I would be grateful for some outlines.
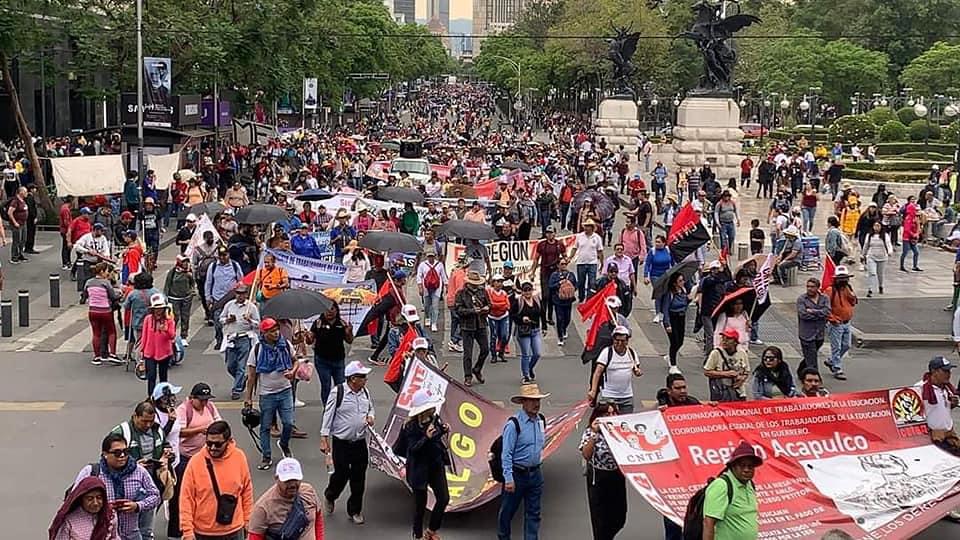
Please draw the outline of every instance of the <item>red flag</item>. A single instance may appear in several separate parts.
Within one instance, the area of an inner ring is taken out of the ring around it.
[[[497,183],[496,179],[484,180],[486,181],[479,182],[474,185],[475,194],[478,199],[491,199],[495,194],[497,187]]]
[[[410,326],[402,338],[397,349],[389,362],[387,369],[384,375],[384,382],[391,383],[399,381],[403,377],[404,355],[411,351],[413,342],[419,335],[414,327]]]
[[[687,202],[676,215],[669,231],[666,244],[670,245],[674,243],[695,227],[700,224],[700,217],[693,208],[691,204]]]
[[[836,270],[835,264],[830,256],[825,257],[823,273],[821,279],[821,286],[820,290],[823,291],[832,286]]]
[[[604,288],[598,291],[584,302],[580,304],[577,308],[583,320],[592,319],[591,325],[588,331],[584,344],[587,350],[592,349],[596,340],[599,330],[603,323],[611,320],[610,309],[606,306],[605,301],[606,297],[616,295],[617,290],[615,281],[610,281]]]
[[[718,259],[720,263],[725,264],[727,263],[729,255],[729,250],[727,246],[724,246],[721,250],[720,254],[719,255],[719,259]]]
[[[605,306],[607,305],[602,305],[602,308],[593,319],[590,327],[588,330],[584,345],[586,350],[590,350],[593,348],[601,326],[606,322],[611,321],[610,309]]]

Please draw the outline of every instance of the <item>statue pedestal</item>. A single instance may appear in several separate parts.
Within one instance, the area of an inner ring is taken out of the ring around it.
[[[622,144],[628,150],[636,146],[639,125],[638,116],[638,109],[636,103],[631,98],[607,98],[600,103],[598,117],[595,122],[595,129],[597,136],[605,139],[609,148],[615,149]]]
[[[683,100],[677,111],[677,121],[673,131],[674,162],[677,166],[685,169],[698,168],[708,162],[717,176],[717,180],[725,186],[728,178],[739,178],[740,173],[739,164],[743,158],[742,149],[743,132],[740,128],[740,110],[734,99],[719,97],[690,97]]]

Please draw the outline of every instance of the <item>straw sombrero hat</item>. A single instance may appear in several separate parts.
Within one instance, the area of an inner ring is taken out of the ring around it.
[[[511,397],[511,403],[520,404],[523,399],[543,399],[549,397],[551,393],[542,393],[536,383],[530,383],[521,385],[519,393]]]

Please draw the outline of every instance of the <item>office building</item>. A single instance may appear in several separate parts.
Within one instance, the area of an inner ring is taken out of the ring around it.
[[[393,0],[393,11],[395,20],[396,20],[402,24],[412,24],[416,23],[416,0]]]
[[[501,32],[511,27],[525,8],[529,0],[473,0],[473,32],[475,36],[473,47],[474,54],[478,54],[482,46],[483,37]]]

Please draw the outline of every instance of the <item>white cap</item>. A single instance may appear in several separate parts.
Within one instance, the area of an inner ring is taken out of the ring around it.
[[[794,237],[798,237],[800,236],[800,232],[798,228],[792,225],[788,227],[782,232],[786,235],[789,235]]]
[[[162,293],[154,293],[150,298],[150,309],[161,308],[167,307],[166,299]]]
[[[721,269],[722,267],[722,263],[718,260],[714,260],[709,263],[707,267],[708,269],[712,269],[716,268],[717,269]]]
[[[947,240],[949,241],[960,240],[960,230],[956,230],[952,232],[951,232]]]
[[[168,391],[171,395],[177,395],[182,389],[182,387],[176,386],[168,382],[162,382],[156,385],[151,395],[152,399],[156,401],[157,400],[163,397],[164,393]]]
[[[302,466],[297,459],[287,457],[280,460],[276,467],[276,476],[278,480],[284,482],[290,480],[303,480]]]
[[[402,315],[407,322],[416,322],[420,320],[417,308],[411,304],[404,304],[401,311]]]
[[[188,214],[186,218],[186,221],[189,222],[194,222],[198,220],[198,218],[196,215],[192,214]]]
[[[372,371],[371,368],[366,367],[359,361],[353,361],[345,366],[344,375],[347,379],[348,378],[355,375],[367,375]]]
[[[612,335],[625,335],[629,337],[631,336],[631,330],[627,327],[623,325],[617,325],[612,332]]]
[[[429,349],[429,342],[427,338],[423,337],[418,337],[413,340],[412,347],[414,350],[423,349]]]
[[[622,304],[621,300],[616,296],[608,296],[605,300],[606,306],[613,309],[620,308]]]
[[[439,408],[444,402],[444,396],[433,394],[429,388],[421,388],[413,394],[410,408],[408,412],[408,417],[413,417],[432,408]]]
[[[850,277],[851,273],[846,265],[840,265],[836,267],[834,277]]]

